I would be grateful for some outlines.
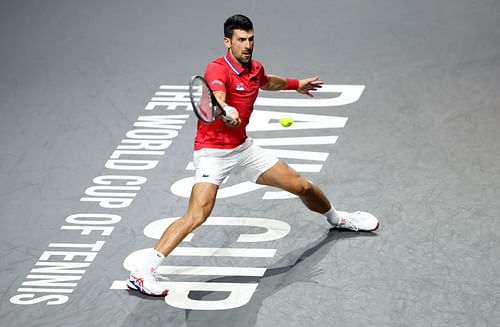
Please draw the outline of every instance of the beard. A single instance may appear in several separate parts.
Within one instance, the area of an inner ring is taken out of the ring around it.
[[[243,65],[247,65],[251,62],[252,58],[252,55],[253,51],[251,50],[246,53],[243,53],[237,58],[239,62]]]

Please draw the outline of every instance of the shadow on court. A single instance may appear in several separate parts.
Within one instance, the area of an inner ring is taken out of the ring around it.
[[[279,261],[266,271],[263,277],[225,277],[208,280],[212,282],[237,282],[244,283],[257,282],[259,285],[249,304],[237,309],[215,312],[185,310],[185,319],[180,326],[198,327],[206,325],[206,321],[223,326],[256,326],[259,314],[266,299],[295,283],[310,283],[317,284],[314,278],[327,272],[315,267],[331,252],[336,242],[345,239],[360,237],[377,237],[377,233],[347,231],[334,229],[330,229],[322,238],[287,254]],[[216,292],[192,292],[190,296],[192,299],[209,301],[214,300],[220,300],[221,295]]]

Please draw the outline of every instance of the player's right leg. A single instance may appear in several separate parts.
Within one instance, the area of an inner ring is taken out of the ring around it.
[[[155,249],[160,252],[165,256],[169,255],[172,250],[191,232],[206,221],[212,211],[215,204],[218,187],[216,184],[210,183],[198,183],[193,185],[192,191],[189,201],[189,206],[185,214],[169,226],[164,232],[159,240],[156,244]]]
[[[127,281],[127,286],[129,289],[136,290],[144,294],[154,296],[167,296],[168,290],[161,282],[162,277],[158,275],[157,270],[158,266],[169,253],[178,246],[187,235],[203,223],[209,216],[214,206],[218,187],[216,184],[208,183],[198,183],[193,186],[189,202],[189,206],[185,214],[173,223],[166,229],[157,243],[154,250],[146,260],[144,265],[131,273]]]

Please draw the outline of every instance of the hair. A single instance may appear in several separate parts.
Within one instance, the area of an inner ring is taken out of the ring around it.
[[[228,38],[232,38],[233,32],[235,29],[239,29],[245,31],[249,31],[253,30],[253,24],[251,20],[247,17],[243,15],[239,14],[237,14],[230,17],[225,21],[224,26],[224,36]]]

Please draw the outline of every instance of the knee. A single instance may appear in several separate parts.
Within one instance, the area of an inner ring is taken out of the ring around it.
[[[197,227],[201,225],[207,220],[208,216],[209,215],[206,215],[202,212],[188,212],[183,218],[184,221],[188,227],[188,228],[190,232],[197,228]]]
[[[300,197],[306,197],[314,193],[314,187],[312,183],[307,180],[304,179],[300,181],[300,182],[297,186],[297,191],[296,195],[297,195]]]

